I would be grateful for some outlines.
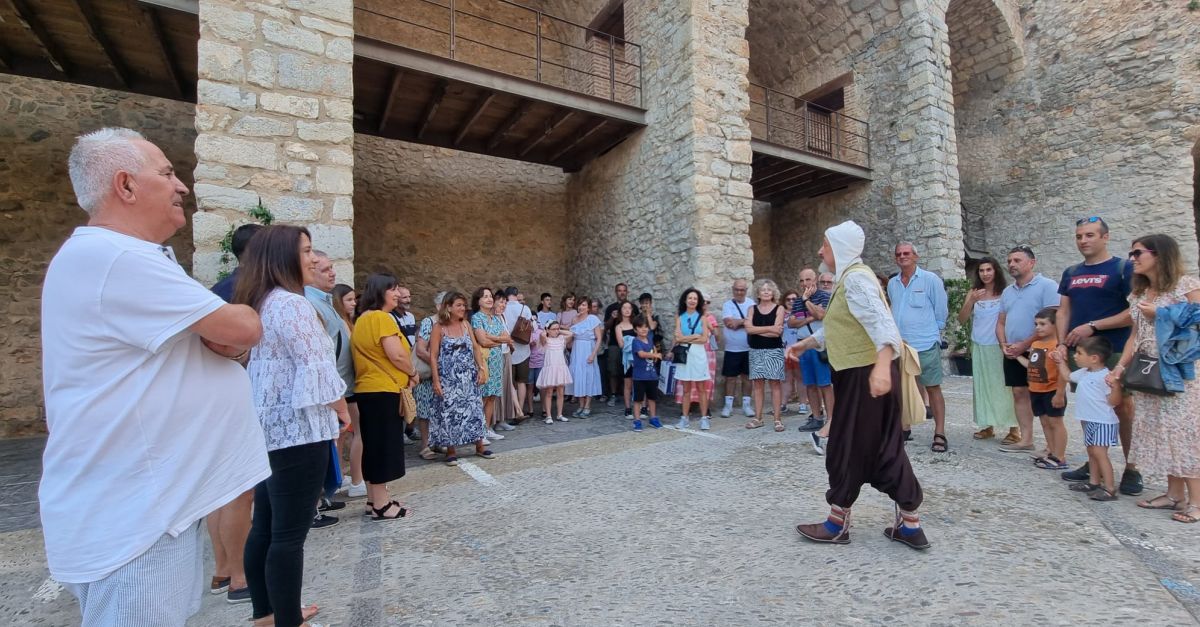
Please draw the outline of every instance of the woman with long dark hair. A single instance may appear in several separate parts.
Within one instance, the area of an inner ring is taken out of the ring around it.
[[[418,381],[411,354],[412,348],[390,312],[399,304],[398,282],[393,275],[382,273],[369,274],[358,304],[359,310],[351,340],[356,372],[355,396],[358,402],[360,434],[363,443],[362,472],[367,488],[367,508],[373,520],[394,520],[405,516],[409,511],[389,496],[386,484],[405,475],[404,451],[403,447],[405,423],[400,410],[400,389],[415,387]]]
[[[1138,394],[1134,397],[1136,410],[1129,462],[1148,475],[1167,476],[1167,493],[1138,503],[1138,507],[1148,509],[1174,510],[1172,516],[1175,521],[1186,523],[1200,522],[1200,429],[1197,425],[1197,410],[1200,406],[1200,380],[1182,378],[1182,391],[1169,396]],[[1156,324],[1158,316],[1173,315],[1178,305],[1200,303],[1200,279],[1187,274],[1177,242],[1168,235],[1154,234],[1134,240],[1129,256],[1134,272],[1130,301],[1133,329],[1118,364],[1108,378],[1109,386],[1119,385],[1121,377],[1139,351],[1151,358],[1158,359],[1164,351],[1157,341]],[[1160,371],[1165,371],[1167,361],[1160,361]]]
[[[677,428],[687,428],[690,423],[688,415],[693,398],[699,397],[701,423],[706,429],[710,421],[708,409],[709,395],[705,393],[704,385],[710,378],[707,356],[704,348],[708,341],[710,334],[709,326],[704,323],[705,301],[701,292],[694,288],[688,288],[680,296],[675,328],[674,340],[677,345],[686,345],[688,349],[686,363],[675,364],[675,378],[684,387],[682,413]]]
[[[972,290],[968,293],[958,314],[959,324],[971,321],[971,350],[974,420],[980,430],[974,434],[974,439],[989,439],[994,437],[996,428],[1009,430],[1001,444],[1009,445],[1021,442],[1020,430],[1017,424],[1012,394],[1005,385],[1003,370],[1004,357],[996,331],[1000,313],[1000,297],[1007,285],[1003,267],[994,257],[984,257],[978,264],[973,274]]]
[[[488,373],[486,382],[479,389],[483,400],[486,430],[490,431],[493,423],[497,417],[502,390],[504,358],[503,347],[512,342],[505,328],[503,316],[495,314],[495,294],[490,288],[480,287],[472,295],[470,306],[470,320],[476,343],[486,351]]]
[[[484,443],[485,432],[482,401],[478,393],[479,386],[484,385],[490,376],[485,359],[481,351],[476,350],[475,333],[466,319],[467,311],[466,297],[456,291],[444,296],[432,328],[429,346],[433,396],[430,405],[430,445],[446,448],[446,465],[457,465],[457,447],[474,443],[476,456],[490,460],[494,456]]]
[[[262,340],[250,352],[248,366],[255,406],[265,435],[272,475],[255,488],[253,518],[243,557],[255,621],[273,616],[273,624],[292,627],[304,624],[318,609],[314,606],[301,608],[304,546],[330,460],[331,442],[339,436],[339,421],[346,427],[351,422],[344,396],[346,386],[336,367],[333,343],[312,306],[303,295],[303,286],[312,281],[316,263],[307,229],[282,225],[266,227],[254,236],[240,262],[239,276],[234,293],[234,303],[249,305],[259,312],[263,326]]]

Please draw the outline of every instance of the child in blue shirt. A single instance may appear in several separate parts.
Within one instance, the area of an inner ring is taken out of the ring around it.
[[[656,350],[650,335],[649,323],[644,316],[638,315],[632,319],[636,335],[632,343],[633,413],[634,418],[633,431],[642,431],[641,410],[642,402],[646,401],[651,417],[649,423],[654,428],[661,428],[662,424],[657,415],[656,403],[658,395],[658,372],[654,363],[662,359],[662,355]]]

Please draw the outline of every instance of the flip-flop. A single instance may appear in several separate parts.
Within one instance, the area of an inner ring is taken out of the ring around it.
[[[1139,508],[1155,510],[1180,510],[1181,501],[1173,498],[1166,494],[1162,494],[1147,500],[1138,501],[1136,504]],[[1168,505],[1153,505],[1154,502],[1164,498],[1171,503]]]

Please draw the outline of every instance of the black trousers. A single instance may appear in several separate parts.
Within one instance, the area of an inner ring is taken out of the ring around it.
[[[849,509],[856,501],[865,483],[886,494],[904,510],[915,511],[922,503],[923,493],[904,449],[899,364],[894,361],[891,368],[892,390],[889,394],[876,398],[870,396],[869,377],[873,365],[833,372],[832,378],[835,400],[829,441],[826,450],[826,464],[830,487],[826,494],[827,503]]]
[[[255,619],[274,613],[274,624],[278,627],[296,627],[304,622],[300,610],[305,541],[315,514],[315,503],[320,494],[330,455],[330,442],[322,441],[267,452],[273,474],[255,487],[252,525],[244,549],[244,564]]]

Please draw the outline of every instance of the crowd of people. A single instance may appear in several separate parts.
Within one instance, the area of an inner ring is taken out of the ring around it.
[[[301,604],[304,546],[309,530],[337,524],[338,492],[365,499],[364,515],[383,524],[412,514],[387,488],[406,473],[404,446],[419,446],[419,457],[455,466],[466,447],[481,461],[518,425],[587,420],[600,405],[621,405],[633,431],[663,427],[660,401],[672,397],[680,407],[677,429],[711,429],[713,407],[728,419],[739,404],[745,428],[783,430],[792,402],[829,474],[828,519],[796,528],[812,542],[847,544],[851,506],[868,482],[897,502],[896,517],[884,535],[917,550],[930,547],[917,513],[924,495],[903,447],[912,438],[901,392],[907,354],[920,366],[915,385],[933,425],[931,451],[948,452],[942,365],[949,300],[941,277],[920,267],[918,248],[908,241],[895,245],[896,274],[882,277],[861,261],[866,235],[851,221],[829,228],[819,253],[823,267],[799,272],[796,289],[781,289],[772,279],[736,280],[720,310],[696,287],[682,291],[666,324],[649,292],[631,301],[628,285],[618,282],[609,305],[585,295],[542,293],[532,311],[519,287],[442,290],[419,320],[409,290],[392,274],[373,272],[359,288],[339,283],[332,263],[303,227],[245,225],[232,234],[237,269],[208,291],[186,275],[163,242],[185,224],[182,199],[188,192],[161,151],[132,130],[105,129],[80,137],[69,159],[71,181],[90,222],[73,233],[49,266],[43,294],[43,365],[49,431],[40,497],[50,573],[77,595],[86,624],[139,624],[151,607],[162,624],[181,624],[198,609],[200,587],[236,603],[249,602],[255,626],[308,624],[320,608]],[[1001,451],[1029,454],[1036,468],[1059,470],[1074,490],[1100,502],[1143,492],[1142,472],[1167,479],[1167,493],[1136,503],[1185,523],[1200,522],[1200,387],[1193,364],[1200,358],[1200,279],[1186,274],[1178,244],[1165,234],[1138,237],[1125,258],[1109,254],[1109,224],[1091,216],[1077,221],[1074,236],[1083,261],[1065,270],[1057,283],[1037,273],[1034,249],[1018,245],[1002,263],[989,256],[969,268],[974,285],[956,316],[972,326],[973,404],[978,441],[1003,435]],[[1065,406],[1073,385],[1088,463],[1069,470]],[[215,558],[215,576],[203,583],[200,522],[205,516]],[[1107,454],[1119,441],[1126,461],[1118,481]],[[1034,416],[1039,417],[1046,448],[1034,450]]]

